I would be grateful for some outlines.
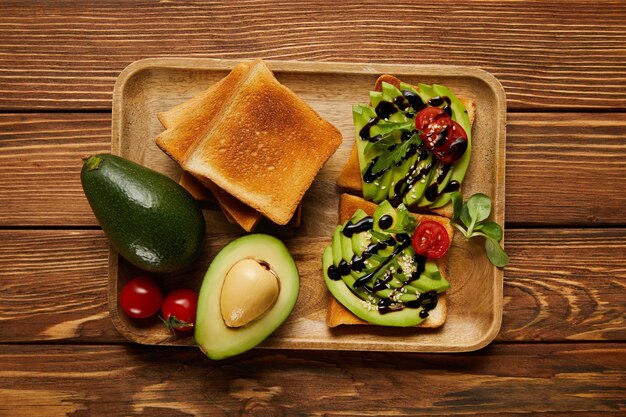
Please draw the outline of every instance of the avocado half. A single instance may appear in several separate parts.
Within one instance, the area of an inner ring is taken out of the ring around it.
[[[210,359],[222,359],[242,353],[260,344],[284,322],[295,306],[299,292],[299,274],[295,263],[284,244],[277,238],[263,234],[251,234],[236,239],[223,248],[213,260],[204,277],[199,295],[195,328],[195,342]],[[273,305],[260,317],[241,327],[230,327],[225,324],[220,307],[220,300],[224,281],[227,274],[235,264],[244,259],[254,259],[267,264],[279,280],[279,294]]]

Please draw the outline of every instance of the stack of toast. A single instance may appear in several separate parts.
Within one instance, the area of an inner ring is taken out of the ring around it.
[[[246,231],[252,231],[264,217],[279,226],[298,221],[301,200],[320,169],[342,142],[341,133],[331,124],[320,117],[310,106],[277,80],[262,59],[238,64],[227,76],[195,97],[169,110],[158,114],[158,119],[166,130],[157,137],[156,144],[183,168],[184,172],[180,183],[201,201],[212,195],[224,213],[227,219],[238,224]]]
[[[358,160],[357,147],[355,142],[348,160],[336,183],[346,192],[340,196],[339,213],[339,224],[343,223],[350,219],[357,209],[361,209],[371,216],[376,208],[376,204],[362,198],[362,178]],[[326,321],[329,327],[334,327],[342,325],[369,324],[356,316],[332,297],[327,313]],[[447,230],[451,241],[453,234],[453,229],[450,220],[453,214],[452,203],[434,210],[429,213],[412,213],[419,221],[432,220],[441,223]],[[429,317],[416,327],[429,328],[435,328],[443,325],[447,316],[447,307],[446,296],[443,292],[439,297],[437,306],[429,312]],[[458,97],[467,110],[471,126],[474,122],[476,111],[476,101],[470,98]],[[392,75],[383,75],[376,80],[375,91],[381,91],[382,82],[386,82],[400,88],[400,80]],[[448,254],[436,260],[440,272],[445,278],[447,269]],[[352,195],[347,193],[358,194],[358,196]]]

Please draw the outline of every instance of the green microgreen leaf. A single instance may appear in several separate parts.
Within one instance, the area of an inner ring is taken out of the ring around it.
[[[404,204],[400,204],[397,208],[397,219],[396,223],[397,227],[393,229],[386,230],[390,233],[400,234],[401,233],[406,233],[412,235],[417,225],[416,217],[412,216]]]
[[[503,233],[502,229],[499,224],[494,222],[490,221],[489,222],[485,222],[480,226],[482,226],[480,230],[489,238],[494,240],[499,243],[502,239]]]
[[[503,231],[501,226],[495,222],[491,221],[485,221],[491,213],[492,205],[490,198],[484,194],[480,193],[474,194],[463,204],[460,193],[453,193],[451,197],[454,209],[454,215],[452,218],[452,224],[468,239],[476,237],[481,237],[485,238],[485,249],[487,257],[492,264],[498,267],[505,267],[509,262],[509,257],[499,243],[502,239],[503,235]]]
[[[412,146],[420,146],[421,140],[418,134],[413,134],[410,138],[399,144],[397,144],[395,148],[380,155],[372,168],[372,174],[375,175],[388,169],[393,165],[399,163],[405,156],[411,147]]]
[[[499,243],[494,240],[488,237],[485,241],[485,247],[486,253],[488,258],[492,264],[498,267],[502,267],[506,266],[509,262],[509,258],[504,249],[500,247]]]
[[[471,219],[475,222],[480,222],[488,218],[491,212],[491,201],[489,197],[482,193],[478,193],[473,195],[468,199],[467,204],[468,213]]]
[[[365,152],[370,152],[372,149],[378,152],[387,152],[387,150],[396,144],[395,138],[390,135],[382,136],[384,137],[376,142],[369,142],[366,146]]]
[[[406,122],[397,122],[383,121],[381,120],[375,125],[378,130],[378,134],[384,136],[388,135],[396,131],[411,130],[415,128],[415,122],[411,120]]]
[[[454,211],[453,216],[451,220],[455,222],[459,219],[462,211],[463,203],[462,199],[462,195],[460,192],[456,191],[450,194],[450,196]]]
[[[472,222],[472,220],[470,217],[467,205],[467,203],[464,203],[461,210],[461,214],[460,214],[459,218],[464,225],[468,228]]]

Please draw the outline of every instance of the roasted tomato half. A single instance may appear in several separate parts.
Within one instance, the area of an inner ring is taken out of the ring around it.
[[[423,143],[424,148],[432,152],[435,157],[445,164],[452,164],[464,154],[467,148],[468,142],[468,138],[466,132],[457,122],[453,121],[446,111],[438,107],[427,107],[419,112],[416,117],[416,128],[422,132],[420,136]]]

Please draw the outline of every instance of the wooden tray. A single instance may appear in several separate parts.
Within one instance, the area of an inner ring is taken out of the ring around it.
[[[380,74],[390,73],[409,83],[440,83],[453,89],[457,95],[476,98],[477,104],[476,120],[473,129],[472,163],[462,188],[465,198],[476,192],[487,193],[494,201],[494,220],[504,225],[505,131],[506,103],[503,88],[494,77],[480,69],[466,67],[332,63],[280,62],[267,63],[279,81],[290,88],[342,132],[345,141],[321,171],[303,200],[302,226],[294,230],[262,225],[259,230],[277,235],[285,242],[296,262],[301,275],[301,289],[297,304],[290,317],[262,346],[268,348],[442,352],[470,351],[483,347],[495,338],[500,328],[503,299],[503,273],[489,263],[482,248],[482,242],[467,242],[457,232],[451,251],[448,278],[453,288],[447,292],[448,316],[445,325],[439,329],[391,328],[372,326],[347,326],[331,329],[325,325],[325,316],[330,297],[322,279],[321,258],[324,247],[330,243],[333,229],[338,222],[338,199],[340,191],[335,183],[354,142],[351,105],[368,102],[368,94]],[[114,89],[112,117],[112,152],[178,179],[181,170],[154,144],[154,139],[163,129],[157,119],[157,113],[185,101],[225,76],[238,61],[231,60],[160,58],[139,61],[128,66],[120,75]],[[114,326],[128,339],[137,343],[159,345],[194,345],[193,337],[177,338],[169,334],[158,319],[142,322],[129,319],[121,312],[118,303],[119,291],[126,281],[141,272],[130,265],[111,248],[109,258],[109,307]],[[184,272],[154,277],[165,292],[181,285],[198,290],[205,271],[218,250],[242,232],[239,228],[228,223],[216,206],[204,209],[207,231],[204,252],[199,261]]]

